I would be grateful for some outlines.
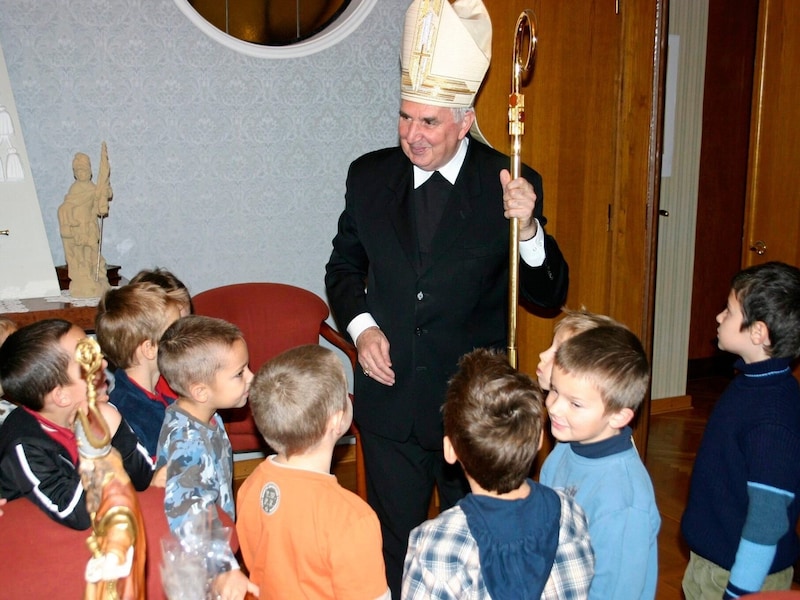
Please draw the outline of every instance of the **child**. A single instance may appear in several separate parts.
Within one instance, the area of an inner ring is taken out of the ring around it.
[[[217,413],[218,409],[243,407],[246,403],[253,375],[248,366],[249,358],[247,346],[240,330],[224,320],[190,314],[174,322],[162,336],[158,356],[158,366],[171,388],[178,392],[179,398],[167,408],[158,443],[157,468],[166,467],[165,510],[170,531],[179,535],[183,527],[195,517],[211,514],[212,522],[221,526],[217,508],[235,520],[234,497],[232,487],[232,449],[221,419]],[[241,572],[231,552],[227,559],[231,570],[222,577],[227,581],[219,584],[221,588],[235,590],[223,596],[243,598],[246,590],[258,592]]]
[[[17,330],[16,323],[5,317],[0,317],[0,346],[10,334]],[[2,386],[0,388],[0,426],[4,422],[9,413],[17,407],[3,398]],[[0,497],[0,508],[8,501],[4,498]],[[0,516],[4,515],[2,509],[0,509]]]
[[[165,506],[171,531],[176,531],[192,515],[201,515],[215,505],[235,520],[235,512],[232,488],[232,449],[217,409],[242,407],[246,403],[253,374],[248,367],[249,357],[247,346],[239,329],[230,323],[214,318],[191,315],[174,322],[162,336],[158,358],[158,368],[180,397],[167,408],[159,439],[157,467],[167,465],[167,480]]]
[[[178,302],[180,318],[194,313],[191,296],[186,285],[171,272],[163,268],[157,267],[155,269],[149,270],[140,270],[130,281],[131,284],[135,283],[146,282],[157,285],[166,291],[168,296]],[[171,389],[162,375],[158,380],[155,387],[156,394],[169,398],[174,398],[178,395]]]
[[[238,512],[237,534],[252,580],[261,588],[261,598],[390,598],[381,551],[382,543],[379,521],[371,508],[356,495],[340,486],[330,471],[332,453],[337,440],[348,430],[352,419],[352,407],[347,392],[347,381],[342,364],[332,351],[317,345],[305,345],[285,352],[263,365],[253,381],[250,402],[258,429],[277,454],[269,457],[248,477],[239,490],[237,501]]]
[[[790,366],[800,352],[800,268],[772,261],[745,269],[734,277],[725,309],[716,317],[719,349],[738,355],[735,367],[739,372],[717,402],[709,418],[694,465],[687,504],[680,527],[692,554],[682,582],[686,598],[734,598],[761,590],[790,590],[795,562],[800,554],[800,545],[795,529],[800,511],[800,390]]]
[[[142,270],[132,277],[129,283],[132,284],[144,282],[154,284],[160,287],[166,291],[168,295],[178,303],[180,315],[182,317],[193,313],[193,309],[191,296],[186,285],[171,272],[163,268],[157,267],[155,269],[149,270]]]
[[[7,337],[17,330],[16,323],[5,317],[0,317],[0,347]],[[2,386],[0,389],[0,425],[2,425],[9,413],[17,407],[14,404],[6,400],[3,396]]]
[[[589,599],[605,600],[650,599],[655,597],[657,578],[657,537],[660,521],[651,480],[632,441],[630,423],[647,390],[649,379],[648,360],[639,339],[627,329],[618,325],[595,327],[563,341],[556,352],[546,401],[553,436],[558,442],[542,466],[540,481],[547,486],[575,491],[575,499],[585,510],[595,556],[595,574],[589,592]]]
[[[156,456],[157,443],[166,408],[175,398],[159,392],[156,387],[160,375],[157,363],[158,345],[160,337],[169,325],[179,317],[181,305],[162,288],[152,283],[140,282],[108,290],[100,301],[95,323],[97,339],[104,353],[116,368],[114,386],[110,394],[110,401],[123,415],[152,457]]]
[[[553,366],[553,362],[556,352],[563,341],[586,330],[605,325],[620,325],[615,320],[608,316],[590,312],[582,308],[578,310],[564,310],[565,316],[555,324],[553,331],[554,336],[550,347],[539,355],[540,359],[536,372],[541,389],[545,391],[550,390],[550,378]]]
[[[449,383],[444,406],[444,455],[448,463],[460,462],[472,492],[452,508],[412,530],[405,560],[402,591],[402,598],[585,598],[592,577],[594,561],[585,517],[582,510],[569,494],[544,487],[528,478],[533,461],[541,446],[544,415],[541,391],[530,377],[513,369],[502,354],[479,348],[461,358],[459,370]]]
[[[78,446],[72,427],[79,411],[87,408],[87,385],[75,354],[78,342],[87,336],[82,329],[64,320],[51,319],[36,322],[16,331],[0,346],[0,379],[5,393],[19,406],[8,417],[0,429],[0,496],[9,499],[26,497],[36,504],[51,518],[74,529],[87,529],[91,523],[78,470]],[[120,453],[126,471],[137,490],[147,489],[153,473],[153,465],[134,434],[116,410],[106,402],[106,387],[101,369],[97,382],[98,406],[113,435],[112,444]]]

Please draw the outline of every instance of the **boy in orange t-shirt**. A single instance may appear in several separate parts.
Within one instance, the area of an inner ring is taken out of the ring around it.
[[[237,495],[237,533],[243,557],[253,583],[260,587],[260,599],[306,597],[348,599],[390,599],[390,594],[385,577],[380,526],[374,511],[356,495],[340,486],[330,471],[332,452],[337,441],[348,429],[352,419],[352,406],[348,397],[346,376],[341,362],[332,351],[318,345],[306,345],[287,351],[265,364],[255,376],[250,389],[250,403],[259,431],[277,454],[268,457],[244,482]]]

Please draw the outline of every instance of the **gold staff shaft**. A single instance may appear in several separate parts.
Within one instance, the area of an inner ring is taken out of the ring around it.
[[[536,43],[535,14],[527,8],[519,16],[516,25],[513,49],[512,80],[512,91],[509,97],[508,119],[509,123],[509,134],[511,138],[511,162],[510,169],[512,180],[520,177],[520,166],[521,142],[524,131],[525,112],[524,107],[524,95],[520,92],[523,74],[531,69]],[[519,218],[510,218],[509,257],[508,329],[508,342],[507,353],[509,362],[513,368],[517,368],[517,322],[519,278]]]

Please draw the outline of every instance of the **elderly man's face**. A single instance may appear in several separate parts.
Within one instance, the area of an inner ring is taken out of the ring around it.
[[[434,171],[445,165],[455,154],[461,141],[468,132],[474,119],[474,112],[467,112],[462,123],[454,122],[452,109],[445,107],[431,106],[410,101],[403,99],[399,112],[398,131],[401,148],[413,164],[427,171]]]

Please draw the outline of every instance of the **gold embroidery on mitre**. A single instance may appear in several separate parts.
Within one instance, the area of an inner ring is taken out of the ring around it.
[[[409,65],[408,72],[412,91],[418,91],[429,74],[432,66],[433,53],[435,49],[442,9],[442,2],[447,0],[422,0],[417,16],[414,41],[409,59]]]
[[[422,99],[427,98],[450,102],[456,99],[457,95],[470,95],[474,94],[474,90],[463,80],[459,80],[428,75],[420,85],[414,88],[414,94]],[[404,70],[402,73],[401,82],[403,89],[408,89],[411,85],[410,73]]]

